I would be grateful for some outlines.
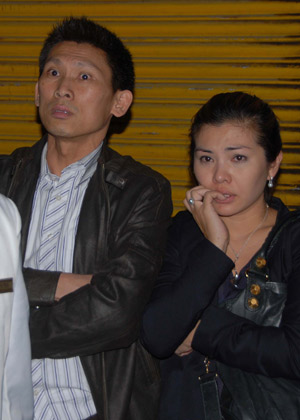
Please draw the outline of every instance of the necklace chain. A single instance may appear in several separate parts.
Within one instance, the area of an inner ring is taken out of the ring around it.
[[[267,204],[265,214],[262,220],[248,236],[245,241],[237,252],[234,250],[230,243],[228,244],[234,255],[235,256],[234,263],[238,260],[242,252],[252,237],[259,229],[264,223],[267,217],[268,213],[269,206]],[[236,269],[234,269],[234,277],[236,281],[238,278],[238,273]]]

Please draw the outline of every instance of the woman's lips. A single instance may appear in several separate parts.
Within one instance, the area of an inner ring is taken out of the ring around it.
[[[215,198],[214,201],[221,204],[228,204],[235,200],[235,195],[234,195],[227,193],[219,193],[222,194],[224,198]]]

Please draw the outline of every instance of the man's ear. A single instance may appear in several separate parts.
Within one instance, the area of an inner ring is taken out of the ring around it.
[[[126,114],[127,111],[132,103],[133,99],[133,95],[131,91],[127,90],[123,90],[121,91],[117,91],[115,95],[115,100],[111,113],[116,117],[120,117]]]
[[[279,169],[283,156],[282,151],[280,151],[280,152],[277,156],[275,160],[271,163],[269,167],[269,171],[268,176],[269,174],[268,180],[270,176],[271,177],[275,177]]]
[[[39,106],[39,96],[38,85],[38,81],[35,86],[35,104],[38,108]]]

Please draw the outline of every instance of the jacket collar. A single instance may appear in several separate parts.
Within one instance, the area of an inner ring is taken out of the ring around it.
[[[120,154],[108,147],[106,141],[104,141],[103,148],[102,152],[99,158],[99,164],[104,166],[105,170],[105,181],[110,184],[111,184],[120,189],[124,189],[127,182],[127,178],[123,170],[124,166],[124,160]]]
[[[125,173],[124,160],[120,154],[108,147],[106,140],[104,140],[103,147],[98,161],[100,166],[104,166],[105,172],[105,181],[110,184],[111,184],[120,189],[124,189],[127,182],[127,178]],[[47,133],[36,143],[31,147],[26,149],[26,153],[24,156],[24,148],[19,149],[18,148],[14,154],[14,158],[18,161],[21,153],[23,159],[27,161],[27,162],[31,160],[35,162],[35,169],[40,171],[40,164],[41,156],[44,146],[47,141]]]

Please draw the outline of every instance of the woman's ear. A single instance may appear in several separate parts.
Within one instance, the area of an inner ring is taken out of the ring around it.
[[[117,91],[116,94],[114,105],[113,105],[111,113],[116,117],[120,117],[126,114],[127,111],[132,103],[133,99],[133,95],[131,91],[127,90],[123,90],[121,91]]]
[[[271,176],[273,179],[276,175],[279,169],[283,156],[282,151],[280,151],[280,152],[277,156],[275,160],[270,164],[269,169],[268,178],[269,180]]]

